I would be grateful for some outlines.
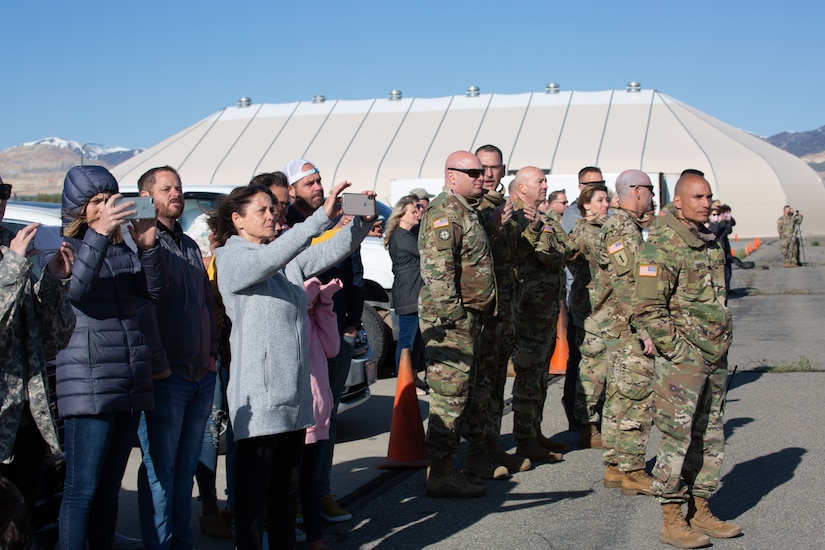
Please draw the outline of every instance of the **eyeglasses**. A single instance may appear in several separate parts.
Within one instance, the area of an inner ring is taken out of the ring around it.
[[[650,190],[651,194],[655,196],[654,187],[653,185],[631,185],[628,187],[635,188],[646,188]]]
[[[484,170],[475,168],[471,169],[457,168],[452,168],[448,167],[447,169],[461,172],[467,175],[473,179],[477,179],[484,174]]]
[[[564,205],[568,205],[569,203],[569,201],[565,200],[566,201],[562,201],[555,200],[551,202],[562,204]]]
[[[7,200],[10,198],[12,190],[12,185],[4,183],[0,185],[0,200]]]
[[[423,205],[421,204],[416,204],[415,207],[418,210],[423,210],[425,209]]]
[[[599,181],[586,182],[582,182],[578,185],[588,186],[586,185],[605,185],[607,181],[603,180],[597,180]]]
[[[504,164],[498,164],[494,165],[482,165],[482,169],[486,172],[488,170],[497,170],[502,168]]]

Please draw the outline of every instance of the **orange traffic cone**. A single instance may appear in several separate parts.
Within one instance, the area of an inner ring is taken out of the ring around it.
[[[564,302],[561,302],[561,305],[557,324],[556,341],[555,349],[549,365],[549,374],[558,375],[564,375],[566,372],[569,353],[569,349],[567,337],[567,321],[566,308]]]
[[[731,256],[735,257],[736,256],[735,251],[733,247],[731,247],[730,252],[731,252]]]
[[[397,468],[419,468],[426,467],[428,463],[428,456],[418,398],[415,389],[414,379],[416,375],[413,371],[409,349],[404,348],[401,353],[387,457],[378,467],[382,469]]]
[[[761,241],[760,237],[756,237],[754,241],[756,249],[758,249],[761,245]]]
[[[739,239],[738,234],[734,234],[734,241],[738,242]]]

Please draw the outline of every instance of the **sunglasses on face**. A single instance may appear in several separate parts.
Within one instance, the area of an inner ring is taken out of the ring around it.
[[[653,185],[632,185],[628,187],[634,188],[638,188],[636,187],[642,188],[646,188],[650,190],[651,194],[655,196],[654,187]]]
[[[0,184],[0,200],[7,200],[10,198],[12,190],[12,185],[3,183],[4,184]]]
[[[472,168],[474,169],[452,168],[447,169],[450,170],[461,172],[467,175],[473,179],[477,179],[484,174],[484,169],[478,169]]]

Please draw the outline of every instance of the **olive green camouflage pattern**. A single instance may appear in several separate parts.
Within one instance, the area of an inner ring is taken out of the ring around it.
[[[475,209],[478,201],[472,201],[446,189],[431,202],[420,223],[418,244],[421,260],[421,273],[424,284],[419,296],[419,317],[430,322],[454,322],[464,317],[466,307],[484,313],[494,309],[496,288],[493,261],[489,242]]]
[[[605,308],[610,317],[603,334],[607,348],[609,366],[602,418],[602,442],[605,449],[603,456],[605,463],[615,465],[622,471],[634,471],[644,468],[646,451],[652,423],[652,387],[655,358],[643,355],[642,341],[649,336],[638,322],[631,324],[635,284],[635,259],[643,245],[642,224],[648,222],[650,213],[638,221],[633,213],[617,207],[601,230],[597,251],[597,260],[602,270],[604,285],[611,291],[606,295]]]
[[[431,391],[430,395],[429,418],[426,440],[429,457],[434,460],[454,457],[457,453],[465,419],[471,390],[475,381],[479,339],[481,331],[480,314],[468,308],[467,316],[451,325],[433,324],[420,318],[419,324],[426,344],[427,380]]]
[[[799,240],[796,234],[797,226],[801,225],[804,217],[800,214],[796,213],[792,216],[782,215],[777,222],[777,226],[780,239],[783,262],[786,265],[799,265]]]
[[[549,362],[555,348],[557,323],[561,300],[564,296],[564,286],[561,282],[561,276],[568,253],[567,239],[559,223],[549,216],[542,214],[538,232],[533,230],[523,211],[525,204],[518,198],[515,203],[514,217],[518,226],[520,236],[514,250],[514,263],[516,267],[517,285],[513,301],[514,324],[516,331],[516,341],[512,357],[515,374],[513,391],[514,435],[516,440],[537,438],[541,423],[543,407],[546,397]]]
[[[662,436],[653,473],[654,479],[652,491],[663,502],[685,502],[687,492],[707,498],[717,487],[724,450],[723,402],[727,368],[726,356],[732,337],[732,320],[727,306],[724,278],[724,254],[714,237],[702,228],[685,225],[670,212],[653,228],[635,263],[634,317],[645,326],[659,354],[654,375],[654,420]],[[688,487],[679,487],[683,478]]]
[[[0,382],[0,463],[11,462],[15,438],[27,404],[36,425],[51,453],[57,455],[61,452],[48,398],[48,386],[45,367],[47,359],[55,357],[58,351],[67,344],[75,325],[75,317],[68,299],[69,278],[56,280],[44,269],[39,281],[32,280],[32,262],[7,248],[13,236],[7,229],[0,227],[0,320],[0,363],[4,372]]]
[[[495,209],[505,202],[503,194],[495,191],[489,191],[482,197],[478,213],[489,239],[493,256],[496,283],[497,313],[483,315],[478,366],[475,382],[470,392],[470,400],[467,406],[463,430],[465,437],[474,435],[499,436],[504,406],[504,393],[508,364],[515,342],[515,331],[512,318],[512,296],[515,285],[515,273],[512,259],[513,251],[518,234],[518,228],[514,220],[498,225],[493,220]]]
[[[477,369],[479,336],[481,331],[481,315],[495,312],[495,278],[489,241],[474,208],[478,204],[446,189],[432,201],[420,224],[418,245],[421,258],[421,273],[424,283],[419,296],[419,315],[421,331],[426,345],[427,380],[431,389],[429,422],[426,442],[431,459],[450,458],[457,452],[465,410]]]
[[[577,381],[574,414],[576,421],[581,424],[600,424],[605,392],[608,367],[607,350],[602,331],[610,320],[604,308],[606,291],[602,279],[602,273],[597,261],[597,253],[601,230],[605,220],[598,218],[590,221],[580,217],[568,237],[569,244],[572,251],[567,265],[573,277],[569,298],[571,315],[576,331],[576,338],[581,356]]]

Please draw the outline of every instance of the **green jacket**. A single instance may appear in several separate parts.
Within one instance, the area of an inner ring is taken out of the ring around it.
[[[503,194],[496,191],[489,191],[481,198],[478,213],[489,239],[494,262],[498,311],[500,315],[509,314],[511,301],[516,284],[516,276],[513,263],[514,247],[518,237],[518,226],[512,218],[505,224],[498,226],[493,222],[493,215],[496,208],[505,202]]]
[[[598,245],[601,229],[606,220],[600,219],[588,221],[584,218],[578,218],[573,229],[567,237],[571,251],[567,266],[573,277],[569,299],[571,316],[575,325],[583,328],[585,319],[593,313],[600,310],[604,304],[606,291],[602,281],[601,270],[597,261]]]
[[[418,244],[421,260],[421,273],[424,284],[419,295],[419,316],[428,322],[452,323],[467,316],[465,310],[469,308],[484,313],[494,312],[496,301],[496,284],[490,243],[476,211],[478,201],[471,201],[445,188],[430,204],[420,223]]]
[[[725,356],[732,340],[732,319],[727,306],[724,273],[724,254],[713,234],[695,227],[688,228],[670,212],[653,228],[635,263],[634,317],[645,327],[659,353],[676,365],[691,365],[701,368],[716,362]]]

